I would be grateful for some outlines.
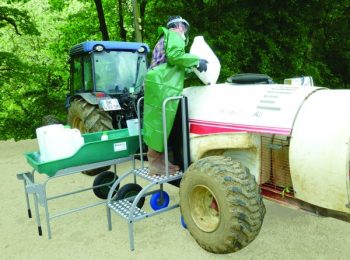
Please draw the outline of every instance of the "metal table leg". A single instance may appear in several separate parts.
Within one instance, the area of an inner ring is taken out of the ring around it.
[[[135,247],[134,246],[134,223],[131,221],[129,221],[128,224],[129,229],[129,233],[130,249],[132,251],[134,251]]]
[[[35,208],[36,224],[37,222],[39,236],[42,236],[42,233],[41,222],[39,213],[38,202],[37,194],[35,193],[33,193],[34,201]]]
[[[107,213],[107,218],[108,226],[108,230],[111,231],[112,229],[111,214],[111,210],[108,206],[106,207]]]

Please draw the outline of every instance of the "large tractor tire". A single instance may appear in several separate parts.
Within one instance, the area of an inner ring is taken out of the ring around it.
[[[71,102],[68,113],[68,124],[73,128],[77,128],[83,133],[87,133],[96,132],[113,129],[112,120],[111,116],[109,114],[102,110],[97,106],[89,104],[85,100],[81,99],[76,99]]]
[[[73,128],[79,129],[81,133],[86,133],[95,132],[113,129],[112,120],[111,116],[109,114],[95,106],[88,103],[82,99],[75,99],[71,101],[71,103],[68,112],[68,124]],[[83,173],[90,176],[94,176],[102,172],[106,171],[111,167],[107,166],[106,167],[102,167],[86,171],[83,171]]]
[[[202,159],[194,163],[188,168],[183,177],[180,184],[180,202],[181,212],[187,227],[190,233],[201,247],[210,252],[220,254],[236,252],[246,246],[255,239],[261,228],[266,210],[260,193],[260,189],[255,180],[254,176],[249,173],[248,169],[242,166],[240,162],[234,161],[230,158],[221,156],[210,156]]]

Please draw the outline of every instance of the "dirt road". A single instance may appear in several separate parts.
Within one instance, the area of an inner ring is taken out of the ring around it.
[[[106,210],[102,205],[52,220],[51,224],[52,232],[52,239],[48,241],[46,225],[44,221],[43,208],[40,207],[43,232],[43,236],[39,238],[34,218],[30,219],[27,216],[23,185],[16,177],[18,173],[32,170],[26,162],[23,153],[37,150],[36,140],[27,140],[18,142],[10,141],[0,142],[0,176],[2,205],[0,227],[0,259],[141,259],[252,259],[350,259],[350,223],[330,218],[325,218],[281,206],[265,200],[267,212],[262,229],[257,239],[244,249],[234,254],[224,255],[217,255],[206,252],[198,245],[187,231],[180,225],[180,213],[178,209],[135,223],[135,251],[129,251],[129,245],[127,223],[116,215],[112,217],[113,231],[107,231]],[[48,193],[60,193],[92,184],[94,178],[79,173],[61,178],[57,178],[48,185]],[[84,205],[97,200],[91,191],[55,200],[49,206],[51,212],[60,211],[79,205]],[[173,202],[178,200],[178,189],[171,186],[165,186]],[[118,169],[122,173],[130,165],[121,165]],[[46,179],[46,175],[38,175],[37,181],[40,182]],[[145,208],[149,207],[146,199]]]

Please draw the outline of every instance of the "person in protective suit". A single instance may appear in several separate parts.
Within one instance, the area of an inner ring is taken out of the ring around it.
[[[186,68],[196,67],[200,71],[207,71],[207,61],[191,54],[185,53],[185,47],[188,42],[189,23],[180,16],[169,17],[166,28],[162,26],[158,28],[159,39],[153,51],[151,64],[145,80],[144,111],[144,140],[148,147],[149,175],[165,175],[164,146],[162,120],[162,104],[165,99],[169,97],[181,95],[183,88],[185,72]],[[167,137],[170,134],[174,121],[179,101],[168,102],[166,111],[167,121]],[[169,163],[169,174],[173,173],[179,170],[179,166]]]

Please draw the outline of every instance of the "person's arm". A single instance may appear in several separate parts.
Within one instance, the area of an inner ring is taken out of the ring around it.
[[[185,45],[184,41],[181,37],[177,32],[169,31],[166,47],[166,51],[167,61],[170,65],[175,65],[185,67],[193,67],[198,65],[199,61],[199,57],[191,54],[185,53]]]

